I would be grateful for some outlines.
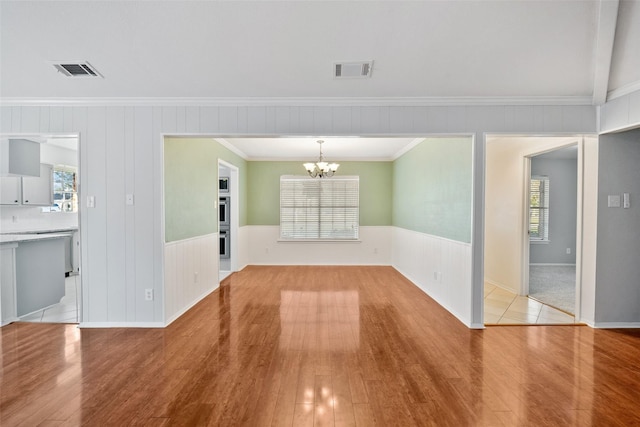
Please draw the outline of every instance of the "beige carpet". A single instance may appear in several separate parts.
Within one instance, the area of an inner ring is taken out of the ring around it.
[[[575,266],[545,266],[531,265],[529,276],[529,296],[544,303],[574,315],[575,311],[575,289],[576,283]]]

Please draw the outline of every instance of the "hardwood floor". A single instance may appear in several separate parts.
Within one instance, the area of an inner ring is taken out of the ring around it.
[[[250,267],[225,279],[221,287],[166,329],[78,329],[75,325],[17,323],[1,328],[0,393],[0,426],[112,425],[329,426],[473,426],[477,425],[622,426],[640,425],[640,408],[636,402],[640,383],[640,330],[595,330],[585,326],[515,326],[470,330],[390,267]]]

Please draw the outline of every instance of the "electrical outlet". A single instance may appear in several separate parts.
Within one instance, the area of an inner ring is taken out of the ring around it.
[[[373,252],[374,254],[378,254],[378,248],[374,248]]]
[[[437,271],[433,273],[434,282],[435,280],[437,283],[441,283],[442,277],[442,273]]]
[[[566,254],[571,254],[571,249],[570,248],[566,248]]]
[[[145,300],[148,301],[153,301],[153,289],[145,289]]]
[[[197,283],[198,281],[198,272],[194,272],[194,282]]]

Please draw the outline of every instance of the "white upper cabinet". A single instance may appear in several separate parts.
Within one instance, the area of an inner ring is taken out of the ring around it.
[[[40,170],[40,143],[26,139],[12,138],[4,138],[0,140],[0,176],[30,176],[35,177],[39,176]]]
[[[53,166],[46,164],[40,164],[40,177],[22,177],[22,205],[47,206],[51,206],[53,203]]]

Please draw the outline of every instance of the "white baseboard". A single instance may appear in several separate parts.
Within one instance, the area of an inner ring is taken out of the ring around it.
[[[212,287],[206,291],[194,300],[190,305],[186,306],[169,318],[163,326],[169,326],[173,322],[192,308],[210,294],[219,288],[219,282],[217,285]]]
[[[162,322],[82,322],[77,326],[80,328],[140,328],[164,328],[165,324]]]
[[[571,264],[572,263],[531,263],[528,265],[533,266],[571,266],[575,267],[576,265],[575,263]]]
[[[517,294],[521,291],[508,287],[501,283],[491,279],[485,277],[484,282],[485,282],[502,289],[513,293]]]
[[[640,329],[640,322],[596,322],[592,325],[588,325],[598,329]]]

